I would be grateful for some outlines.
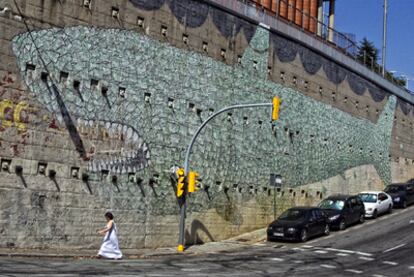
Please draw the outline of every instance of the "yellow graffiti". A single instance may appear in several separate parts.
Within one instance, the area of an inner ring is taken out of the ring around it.
[[[20,131],[26,131],[26,125],[21,116],[22,112],[27,110],[30,106],[25,102],[21,102],[16,105],[10,100],[7,99],[0,102],[0,114],[1,126],[5,128],[12,127],[14,124],[18,129]],[[9,115],[11,116],[6,116]]]
[[[23,111],[27,110],[29,106],[28,104],[24,102],[21,102],[16,105],[16,106],[13,117],[17,127],[19,131],[25,131],[26,129],[26,124],[22,121],[21,116],[22,111]]]
[[[9,109],[13,110],[14,109],[14,105],[12,101],[8,100],[2,100],[4,101],[0,102],[0,117],[2,125],[2,126],[7,128],[12,126],[13,125],[13,121],[9,119],[6,119],[6,114],[7,116],[6,110]]]

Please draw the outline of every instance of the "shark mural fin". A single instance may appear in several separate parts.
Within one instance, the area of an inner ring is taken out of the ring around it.
[[[254,75],[262,79],[267,79],[268,61],[269,39],[269,30],[263,26],[259,26],[257,29],[255,34],[249,44],[249,47],[246,49],[241,61],[242,66],[249,71],[254,71]]]
[[[379,151],[380,151],[379,155],[375,155],[374,165],[380,177],[384,182],[385,184],[389,184],[391,181],[391,168],[389,158],[388,158],[391,141],[391,134],[390,130],[392,130],[395,110],[396,104],[396,96],[390,96],[388,101],[385,105],[383,110],[379,117],[376,125],[375,126],[375,133],[373,137],[376,141],[375,144],[380,145]]]

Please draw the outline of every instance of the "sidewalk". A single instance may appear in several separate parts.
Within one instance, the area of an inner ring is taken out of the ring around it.
[[[123,254],[125,259],[141,259],[165,256],[178,255],[195,255],[213,253],[233,250],[243,248],[262,241],[266,240],[266,229],[264,228],[219,242],[210,242],[203,244],[190,246],[182,253],[177,252],[176,247],[171,247],[152,249],[122,249]],[[0,257],[41,258],[62,258],[85,259],[89,259],[94,258],[97,253],[97,249],[85,249],[81,250],[73,249],[32,249],[0,248]]]

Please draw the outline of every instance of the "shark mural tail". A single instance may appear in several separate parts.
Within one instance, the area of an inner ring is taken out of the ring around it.
[[[374,155],[374,165],[381,179],[387,184],[391,183],[391,169],[389,157],[389,150],[391,142],[391,135],[393,127],[394,115],[396,104],[396,96],[390,96],[388,102],[386,103],[382,112],[379,116],[377,123],[375,126],[375,131],[372,137],[375,141],[380,147],[379,149],[371,150],[373,156]],[[377,151],[375,154],[373,151]]]

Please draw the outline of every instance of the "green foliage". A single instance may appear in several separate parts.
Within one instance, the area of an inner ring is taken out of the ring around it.
[[[400,76],[394,76],[393,72],[386,71],[386,73],[385,78],[390,81],[399,86],[403,87],[407,86],[406,85],[407,80],[404,78]]]
[[[364,37],[360,44],[357,55],[357,59],[362,63],[369,66],[376,66],[378,62],[379,56],[379,50],[375,47],[374,43],[370,41],[365,37]]]
[[[376,48],[373,42],[369,41],[365,36],[360,43],[357,55],[357,59],[363,64],[370,68],[374,71],[378,73],[382,72],[382,66],[378,64],[379,56],[379,49]],[[395,76],[392,72],[385,71],[385,78],[391,82],[399,86],[403,87],[407,86],[406,85],[407,80],[400,76],[400,77]]]

